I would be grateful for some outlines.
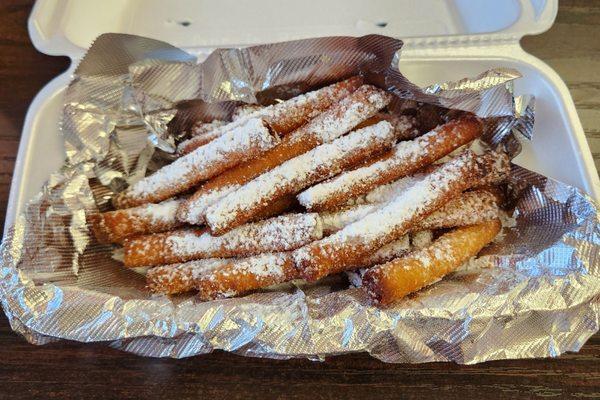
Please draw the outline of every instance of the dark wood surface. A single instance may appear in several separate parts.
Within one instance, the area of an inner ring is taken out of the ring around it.
[[[58,343],[34,347],[12,332],[3,315],[0,319],[0,398],[103,398],[173,398],[182,399],[199,397],[236,399],[241,398],[382,398],[439,398],[450,399],[485,398],[504,399],[550,397],[600,398],[600,335],[596,335],[576,354],[567,354],[555,359],[501,361],[469,366],[441,363],[414,365],[388,365],[361,354],[334,357],[319,363],[302,360],[279,361],[245,358],[220,352],[185,360],[151,359],[134,356],[97,344]],[[0,221],[4,220],[9,188],[23,121],[29,103],[45,83],[67,68],[69,60],[63,57],[49,57],[37,52],[30,43],[26,27],[32,1],[20,0],[1,0],[0,5]],[[573,95],[598,165],[600,156],[600,1],[563,1],[556,23],[549,32],[522,40],[524,47],[553,66],[566,81]]]

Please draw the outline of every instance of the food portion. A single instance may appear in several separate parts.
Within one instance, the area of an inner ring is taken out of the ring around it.
[[[329,143],[321,145],[310,151],[288,161],[252,180],[221,199],[206,210],[205,221],[212,233],[221,234],[250,220],[267,205],[281,197],[298,192],[307,187],[326,178],[333,176],[347,168],[357,164],[391,147],[395,139],[394,130],[388,122],[383,121],[377,124],[354,131]]]
[[[481,251],[481,249],[492,241],[500,231],[502,225],[497,218],[480,224],[457,228],[441,236],[429,246],[405,256],[367,270],[363,277],[363,285],[371,299],[378,304],[386,305],[437,281],[463,264]]]
[[[461,155],[447,162],[405,190],[384,206],[329,236],[295,251],[294,258],[302,277],[310,281],[315,281],[325,276],[347,270],[362,258],[386,244],[409,232],[421,220],[467,189],[471,188],[478,177],[485,175],[485,169],[480,166],[481,158],[469,150]]]
[[[366,121],[378,111],[388,105],[391,98],[386,93],[372,86],[364,85],[357,90],[335,103],[311,120],[282,139],[281,143],[258,157],[229,170],[203,183],[191,197],[179,207],[178,218],[192,224],[203,223],[206,209],[250,181],[280,165],[313,149],[318,146],[332,141]]]
[[[140,267],[183,262],[196,259],[219,257],[223,258],[252,255],[261,253],[293,250],[322,237],[322,222],[320,216],[314,213],[300,213],[296,214],[287,214],[256,222],[245,224],[220,236],[213,236],[206,228],[189,228],[170,232],[138,237],[125,240],[124,245],[124,264],[128,267]]]
[[[503,191],[501,186],[511,170],[508,156],[479,142],[486,122],[471,114],[440,109],[434,117],[431,108],[391,112],[392,94],[364,82],[361,77],[354,77],[272,105],[250,104],[236,107],[229,120],[199,121],[186,131],[187,139],[178,145],[178,158],[113,197],[116,210],[89,215],[90,226],[99,242],[123,245],[123,266],[146,269],[147,287],[154,293],[171,295],[196,291],[201,301],[239,296],[286,282],[301,280],[314,282],[331,275],[347,276],[354,287],[360,287],[374,304],[386,306],[443,278],[480,252],[501,230]]]
[[[263,120],[276,132],[282,137],[298,128],[357,89],[362,83],[362,78],[354,77],[312,92],[307,93],[268,107],[259,107],[250,112],[248,108],[242,113],[239,109],[233,114],[233,122],[212,131],[212,140],[246,123],[247,119],[258,118]],[[178,147],[179,154],[187,154],[207,143],[206,138],[198,138],[194,137],[181,143]]]
[[[127,238],[152,233],[168,231],[183,225],[181,221],[176,218],[176,212],[182,201],[174,198],[155,205],[151,203],[135,207],[123,209],[102,213],[89,215],[92,229],[99,242],[104,243],[121,243]]]
[[[272,130],[262,118],[251,118],[244,123],[204,145],[185,155],[134,184],[114,198],[113,203],[116,208],[126,208],[148,203],[156,203],[187,191],[196,185],[275,146],[280,140],[278,134]]]
[[[443,157],[459,147],[470,142],[482,134],[483,128],[481,121],[474,117],[464,117],[449,122],[420,137],[413,140],[401,141],[379,161],[364,167],[345,172],[330,180],[316,185],[299,194],[298,198],[301,204],[311,211],[331,209],[344,203],[346,199],[355,197],[366,193],[380,185],[390,182],[414,172]]]

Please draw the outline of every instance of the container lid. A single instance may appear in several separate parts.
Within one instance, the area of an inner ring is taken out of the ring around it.
[[[524,35],[541,33],[551,26],[555,18],[558,6],[558,0],[369,0],[218,0],[154,0],[134,1],[112,0],[37,0],[29,20],[30,36],[37,49],[47,54],[80,57],[95,38],[101,34],[110,32],[134,34],[155,38],[189,50],[219,47],[233,47],[313,37],[338,35],[359,36],[375,33],[398,38],[447,38],[451,36],[479,38],[486,37],[486,43],[510,40],[518,41]]]

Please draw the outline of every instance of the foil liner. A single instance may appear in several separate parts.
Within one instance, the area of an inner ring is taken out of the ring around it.
[[[330,280],[311,286],[286,285],[240,298],[201,303],[192,296],[152,296],[144,288],[144,277],[124,268],[111,257],[112,247],[98,244],[88,230],[85,214],[106,208],[111,195],[168,160],[183,127],[196,120],[226,117],[237,103],[258,101],[265,104],[360,72],[370,82],[397,94],[393,111],[418,110],[472,111],[487,119],[486,141],[517,154],[521,137],[531,137],[534,112],[532,97],[514,97],[511,82],[519,76],[517,71],[501,69],[488,71],[477,77],[418,89],[397,71],[402,41],[380,36],[322,38],[237,49],[218,50],[201,64],[191,55],[159,41],[127,35],[107,34],[98,38],[81,63],[67,92],[62,121],[68,160],[30,203],[2,242],[0,300],[13,328],[32,343],[41,344],[60,339],[109,342],[114,347],[145,356],[185,357],[221,349],[249,356],[280,358],[303,357],[319,360],[331,354],[365,351],[386,362],[451,361],[470,364],[495,359],[556,356],[566,351],[576,351],[599,329],[600,301],[600,228],[597,205],[578,190],[515,165],[508,185],[517,223],[466,268],[390,308],[373,308],[360,289],[340,290],[340,281]]]

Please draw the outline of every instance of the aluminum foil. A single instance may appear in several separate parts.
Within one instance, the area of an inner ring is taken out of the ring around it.
[[[117,348],[147,356],[185,357],[221,349],[249,356],[280,358],[303,357],[319,360],[331,354],[365,351],[386,362],[452,361],[463,364],[496,359],[556,356],[566,351],[577,351],[600,326],[600,228],[597,205],[578,190],[515,165],[508,185],[517,223],[465,269],[387,309],[371,306],[363,292],[333,278],[309,286],[286,285],[244,297],[201,303],[193,296],[155,296],[145,290],[143,276],[124,268],[112,258],[112,247],[98,244],[88,230],[86,214],[107,208],[110,196],[168,161],[185,127],[197,119],[226,118],[238,102],[269,103],[357,73],[372,83],[397,94],[393,111],[440,109],[471,111],[487,119],[486,141],[516,154],[524,137],[532,137],[534,111],[532,97],[514,97],[512,82],[520,76],[515,70],[494,69],[474,78],[419,88],[406,80],[397,69],[402,41],[380,36],[319,38],[239,49],[218,49],[200,64],[195,57],[160,41],[127,35],[107,34],[98,38],[80,64],[67,91],[62,122],[68,160],[30,203],[2,242],[0,300],[14,330],[36,345],[63,338],[85,342],[104,341]]]

